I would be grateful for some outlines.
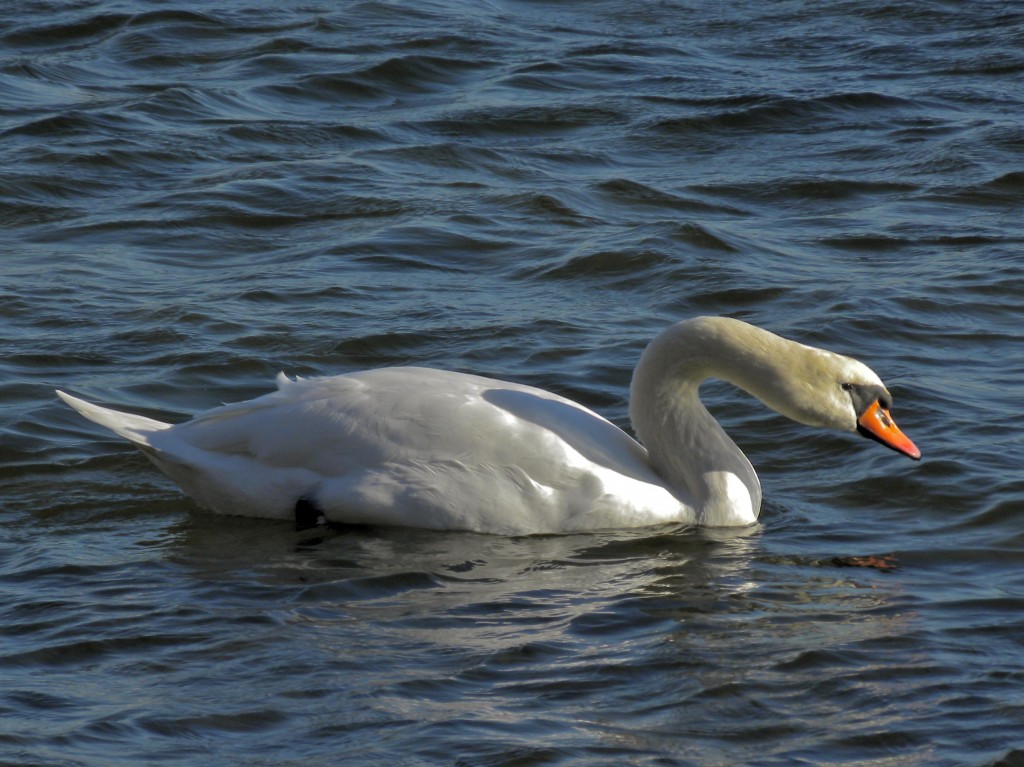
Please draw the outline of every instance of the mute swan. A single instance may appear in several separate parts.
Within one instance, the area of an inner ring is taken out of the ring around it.
[[[793,342],[733,318],[700,317],[675,324],[657,336],[644,351],[632,378],[630,416],[640,442],[580,404],[537,388],[459,373],[411,367],[386,368],[332,377],[290,380],[278,374],[277,391],[246,402],[221,406],[178,425],[102,408],[58,391],[60,397],[85,417],[129,440],[201,505],[220,513],[270,518],[323,517],[329,522],[378,524],[510,534],[554,533],[679,522],[713,526],[747,525],[756,521],[761,501],[760,485],[751,464],[701,403],[697,392],[702,381],[712,377],[728,380],[786,416],[803,424],[859,432],[917,460],[921,453],[891,420],[891,396],[875,373],[856,360]]]

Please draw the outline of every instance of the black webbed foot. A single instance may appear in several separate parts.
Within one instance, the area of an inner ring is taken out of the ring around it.
[[[318,527],[326,523],[323,513],[312,501],[305,497],[301,497],[296,503],[294,512],[295,526],[296,531],[301,531]]]

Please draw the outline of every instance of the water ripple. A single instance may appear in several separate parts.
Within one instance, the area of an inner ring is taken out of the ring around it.
[[[12,763],[237,764],[396,764],[1013,764],[1019,762],[1024,487],[1020,477],[1022,167],[1020,10],[1011,4],[714,3],[352,2],[341,8],[253,3],[242,9],[127,2],[11,5],[0,33],[0,515],[3,753]],[[669,322],[698,313],[729,314],[865,360],[890,384],[899,421],[925,451],[914,467],[849,435],[820,434],[778,418],[727,385],[702,389],[710,407],[760,470],[766,498],[760,527],[741,531],[665,529],[522,539],[347,528],[297,533],[285,524],[214,518],[198,511],[140,455],[74,415],[53,397],[57,387],[168,420],[271,390],[276,372],[314,376],[388,364],[426,364],[510,378],[572,396],[626,427],[631,368],[650,336]]]

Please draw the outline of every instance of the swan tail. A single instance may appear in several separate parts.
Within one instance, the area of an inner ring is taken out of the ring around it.
[[[56,394],[65,402],[85,418],[102,426],[142,448],[152,448],[149,435],[170,428],[171,424],[166,423],[142,416],[118,411],[98,406],[57,390]]]

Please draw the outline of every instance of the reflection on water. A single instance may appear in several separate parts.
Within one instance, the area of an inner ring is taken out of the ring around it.
[[[361,715],[422,738],[454,739],[466,746],[485,734],[533,744],[532,748],[565,748],[566,729],[615,752],[666,747],[666,739],[686,738],[696,753],[711,755],[723,736],[748,744],[751,758],[766,734],[796,733],[808,717],[816,723],[807,738],[842,729],[850,707],[891,696],[891,663],[872,660],[892,646],[902,651],[905,674],[944,672],[924,659],[905,655],[918,621],[898,582],[882,574],[856,572],[766,557],[761,548],[762,529],[703,531],[681,529],[607,534],[519,538],[390,530],[339,530],[315,538],[245,522],[190,525],[172,557],[225,600],[224,581],[240,580],[241,591],[258,590],[262,609],[277,615],[274,631],[290,634],[289,649],[299,646],[315,657],[310,674],[321,674],[325,666],[345,675],[344,693],[317,684],[319,704],[331,708],[334,697],[358,692]],[[879,721],[879,743],[893,739],[892,722]],[[300,672],[289,695],[313,681]],[[811,707],[804,698],[809,687],[821,701]],[[409,663],[410,657],[431,657],[430,664]]]

